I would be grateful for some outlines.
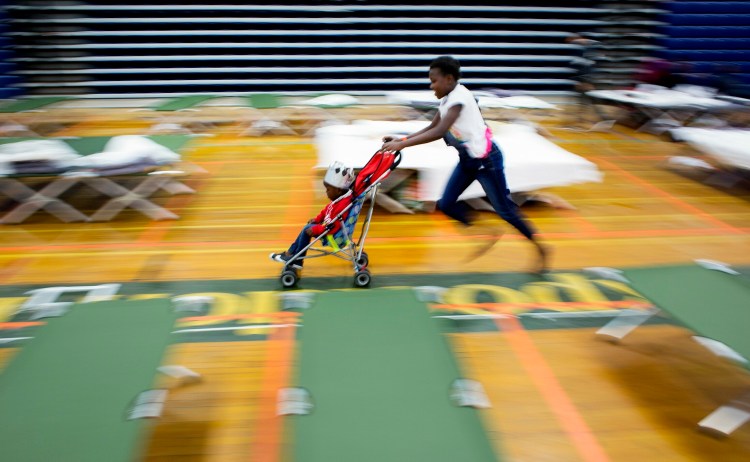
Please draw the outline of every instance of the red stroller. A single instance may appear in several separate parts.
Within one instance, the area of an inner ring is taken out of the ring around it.
[[[368,255],[364,250],[364,246],[371,218],[373,214],[376,194],[379,186],[401,162],[401,152],[394,152],[377,151],[357,175],[349,191],[338,199],[349,201],[348,205],[326,225],[326,230],[321,234],[313,239],[305,248],[289,258],[282,269],[280,280],[283,286],[287,288],[295,287],[300,278],[299,271],[291,266],[293,261],[331,255],[352,262],[354,271],[354,286],[359,287],[367,287],[371,280],[371,274],[367,268],[369,262]],[[359,239],[355,244],[353,237],[357,221],[364,204],[368,197],[370,204],[365,220],[362,225]],[[337,221],[341,223],[339,230],[333,234],[329,233]],[[313,247],[318,242],[322,243],[320,247]]]

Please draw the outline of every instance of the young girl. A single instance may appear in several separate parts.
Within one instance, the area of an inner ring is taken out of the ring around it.
[[[430,87],[440,101],[439,110],[428,127],[403,138],[388,136],[384,138],[383,150],[400,151],[407,147],[431,142],[440,138],[458,150],[459,162],[448,182],[442,197],[436,205],[442,212],[467,226],[471,225],[468,206],[457,198],[475,180],[479,181],[497,214],[520,232],[536,247],[538,257],[534,271],[545,272],[547,261],[547,250],[535,237],[534,232],[521,215],[517,207],[511,200],[504,172],[503,157],[499,147],[492,141],[492,133],[485,123],[476,100],[470,91],[458,82],[460,75],[460,63],[450,56],[440,56],[431,63],[429,71]]]
[[[285,252],[269,254],[269,258],[280,263],[285,263],[310,244],[313,237],[318,236],[324,232],[331,223],[330,235],[334,235],[341,226],[341,221],[332,221],[335,217],[351,203],[351,195],[345,196],[353,182],[355,178],[353,169],[345,166],[339,162],[335,162],[329,166],[324,179],[324,185],[327,197],[331,202],[322,210],[318,216],[308,221],[299,234],[297,238]],[[297,259],[289,265],[294,269],[301,269],[303,265],[303,258],[307,252],[303,252]]]

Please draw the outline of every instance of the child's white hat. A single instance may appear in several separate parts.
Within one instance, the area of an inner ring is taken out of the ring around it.
[[[344,165],[344,164],[335,160],[329,167],[324,179],[324,182],[331,186],[343,189],[349,188],[354,181],[355,177],[353,169]]]

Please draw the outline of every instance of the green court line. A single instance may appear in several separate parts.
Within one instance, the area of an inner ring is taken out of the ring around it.
[[[110,301],[73,305],[69,313],[59,318],[52,318],[16,355],[0,377],[0,459],[17,462],[53,461],[58,462],[132,462],[139,452],[139,439],[143,431],[143,420],[127,420],[127,412],[138,394],[153,387],[157,369],[170,339],[170,333],[176,317],[168,299],[137,301]]]
[[[0,107],[0,113],[13,113],[33,110],[62,101],[71,99],[67,97],[40,97],[34,98],[20,99]]]
[[[692,266],[671,266],[626,270],[624,274],[634,288],[653,303],[690,329],[698,334],[724,343],[746,358],[750,358],[750,336],[747,331],[750,326],[750,282],[742,275],[732,275],[694,265]]]
[[[112,137],[83,137],[63,140],[67,143],[81,155],[87,155],[101,152],[104,148],[106,144]],[[150,139],[174,151],[178,151],[192,138],[187,135],[155,135],[147,137]]]
[[[256,109],[276,109],[283,106],[282,98],[280,95],[269,93],[263,93],[259,94],[253,94],[246,96],[247,105]]]
[[[24,141],[47,139],[55,139],[60,140],[66,143],[77,152],[82,155],[88,155],[102,152],[107,142],[113,137],[109,136],[95,136],[96,137],[56,138],[22,137],[10,137],[0,139],[0,144],[6,144]],[[180,150],[192,137],[188,135],[151,135],[146,137],[174,151]]]
[[[304,313],[301,330],[297,386],[308,389],[315,407],[310,415],[290,417],[293,446],[293,461],[298,462],[348,461],[367,462],[398,461],[466,461],[479,462],[497,460],[474,408],[456,407],[449,398],[451,382],[461,374],[435,320],[431,319],[426,306],[417,301],[411,290],[376,289],[367,291],[323,293],[317,296],[315,305]]]

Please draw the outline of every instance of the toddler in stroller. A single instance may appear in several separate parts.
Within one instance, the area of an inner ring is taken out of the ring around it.
[[[284,264],[280,278],[282,285],[286,288],[296,286],[305,259],[331,255],[352,262],[355,274],[354,283],[356,287],[367,287],[372,277],[366,267],[369,263],[367,254],[364,250],[364,244],[373,212],[377,190],[380,184],[400,162],[401,153],[378,151],[355,177],[353,170],[338,162],[331,164],[324,178],[326,193],[331,202],[324,208],[318,216],[308,221],[287,251],[270,255],[270,259]],[[358,242],[353,241],[354,229],[364,203],[370,197],[370,205]],[[312,247],[320,241],[322,247]]]

